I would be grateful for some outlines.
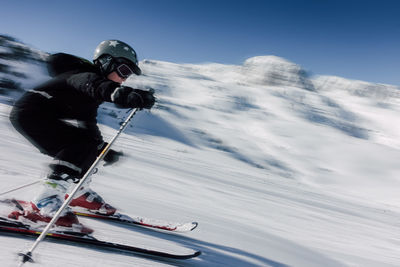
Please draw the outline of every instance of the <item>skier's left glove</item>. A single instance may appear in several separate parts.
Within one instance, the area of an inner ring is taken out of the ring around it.
[[[121,108],[134,108],[147,109],[151,109],[155,103],[154,90],[144,91],[146,90],[135,89],[125,86],[121,86],[117,88],[112,92],[111,99],[115,104]]]
[[[110,148],[106,154],[103,159],[105,162],[104,166],[110,165],[118,161],[121,156],[123,156],[123,152],[121,151],[116,151]],[[109,143],[104,142],[104,143],[102,147],[98,152],[99,155],[103,150],[108,144]]]

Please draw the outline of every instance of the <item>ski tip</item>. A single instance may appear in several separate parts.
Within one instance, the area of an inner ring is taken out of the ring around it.
[[[173,255],[169,257],[172,258],[179,259],[181,260],[185,260],[194,258],[199,256],[203,253],[200,251],[195,251],[194,253],[185,255]]]
[[[189,230],[192,231],[198,227],[198,222],[192,222],[192,226],[193,225],[191,229]]]
[[[192,231],[197,228],[198,224],[197,222],[189,222],[177,226],[173,228],[171,228],[171,231],[180,232],[188,232]]]

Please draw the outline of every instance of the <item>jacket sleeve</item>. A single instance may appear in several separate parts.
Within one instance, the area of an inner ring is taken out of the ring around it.
[[[114,92],[116,88],[120,86],[120,84],[107,79],[95,73],[85,72],[87,73],[80,73],[72,75],[67,79],[67,83],[75,89],[99,101],[112,102],[111,97],[112,93]]]

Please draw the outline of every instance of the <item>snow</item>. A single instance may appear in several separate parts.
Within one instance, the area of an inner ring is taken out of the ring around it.
[[[163,261],[117,253],[108,253],[103,250],[45,241],[33,253],[40,266],[274,266],[400,266],[399,234],[400,202],[399,188],[400,128],[396,123],[399,115],[399,88],[395,86],[369,83],[325,76],[310,78],[298,65],[274,56],[264,56],[247,59],[242,66],[215,64],[179,64],[150,60],[141,61],[143,76],[130,78],[125,84],[137,88],[155,88],[159,104],[150,112],[142,111],[136,115],[127,129],[116,142],[114,149],[124,151],[125,157],[114,166],[102,167],[93,178],[92,187],[108,201],[125,213],[172,221],[198,221],[200,226],[192,232],[184,234],[169,234],[158,231],[129,227],[82,218],[83,223],[94,228],[97,237],[146,247],[187,251],[200,250],[204,253],[198,258],[185,261]],[[44,177],[49,158],[41,154],[13,129],[8,120],[10,106],[0,103],[0,170],[2,182],[0,192]],[[16,266],[16,253],[30,247],[32,240],[0,235],[2,266]],[[100,110],[99,119],[104,137],[108,140],[115,134],[123,117],[127,115],[126,110],[118,110],[111,104],[104,104]],[[16,197],[28,199],[34,195],[37,187],[33,186],[11,194]]]

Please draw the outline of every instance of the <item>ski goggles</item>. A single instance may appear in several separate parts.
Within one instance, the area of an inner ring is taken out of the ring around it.
[[[126,64],[122,63],[123,64],[118,65],[116,69],[117,75],[124,79],[128,78],[130,75],[134,74],[133,70]]]

